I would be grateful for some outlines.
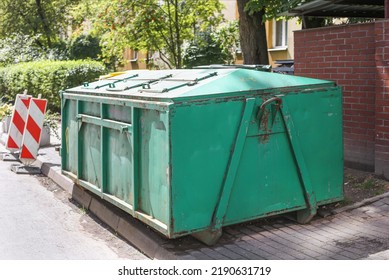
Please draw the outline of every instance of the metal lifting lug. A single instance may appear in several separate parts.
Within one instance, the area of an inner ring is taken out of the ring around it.
[[[121,131],[120,129],[121,133],[123,133],[128,132],[130,127],[128,126],[121,126]]]

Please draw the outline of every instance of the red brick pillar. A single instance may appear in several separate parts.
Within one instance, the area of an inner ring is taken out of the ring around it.
[[[389,179],[389,19],[383,20],[375,23],[375,51],[376,73],[376,100],[375,105],[376,111],[375,130],[376,134],[375,145],[375,173],[383,176]]]

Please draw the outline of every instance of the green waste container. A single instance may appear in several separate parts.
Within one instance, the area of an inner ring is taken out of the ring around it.
[[[62,92],[62,170],[79,185],[115,205],[170,238],[191,234],[209,245],[215,243],[220,236],[223,226],[288,212],[294,212],[299,222],[308,222],[315,214],[318,206],[343,199],[343,168],[342,103],[341,88],[329,81],[243,69],[209,69],[147,71],[143,70],[129,71],[122,75],[82,85]]]

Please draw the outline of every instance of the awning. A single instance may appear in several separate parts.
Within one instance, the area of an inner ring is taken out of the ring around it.
[[[291,9],[281,14],[281,15],[294,16],[304,16],[327,17],[352,17],[375,18],[385,18],[385,11],[384,13],[385,6],[385,0],[314,0],[312,1],[306,2]]]

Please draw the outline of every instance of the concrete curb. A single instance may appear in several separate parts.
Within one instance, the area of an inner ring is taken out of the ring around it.
[[[53,164],[47,163],[42,163],[38,158],[37,163],[41,168],[41,172],[46,176],[52,180],[64,190],[70,194],[72,194],[75,185],[71,179],[70,179],[65,176],[64,177],[61,173],[61,167],[59,166],[53,166]]]
[[[383,198],[389,197],[389,192],[386,192],[386,193],[369,198],[363,200],[359,202],[355,203],[351,205],[345,206],[344,207],[332,210],[331,213],[335,215],[343,212],[353,210],[360,207],[373,203]]]

